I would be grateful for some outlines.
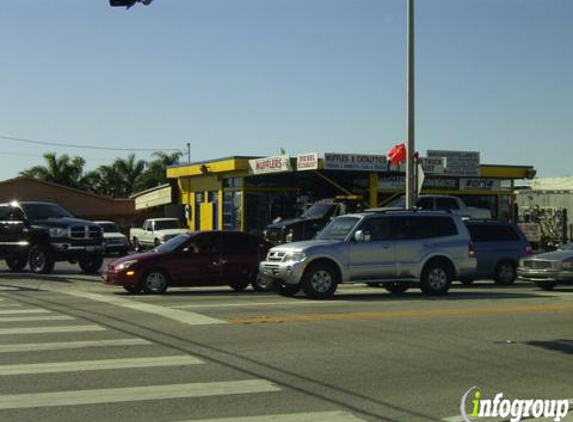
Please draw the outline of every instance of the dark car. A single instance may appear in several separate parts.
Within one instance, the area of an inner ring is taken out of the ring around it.
[[[31,270],[36,273],[51,273],[56,261],[63,261],[77,262],[84,273],[94,273],[98,272],[103,262],[103,240],[102,229],[94,223],[75,217],[65,209],[56,203],[31,201],[13,202],[0,205],[0,257],[6,259],[6,263],[11,271],[21,271],[29,263]]]
[[[341,197],[324,199],[315,203],[298,218],[294,218],[276,221],[268,225],[264,232],[265,239],[275,244],[312,239],[335,217],[348,213],[358,211],[361,207],[361,198],[356,196]]]
[[[520,261],[518,269],[518,275],[520,279],[533,282],[539,287],[544,290],[553,290],[557,284],[569,285],[573,285],[573,243],[569,243],[561,246],[555,251],[537,254]]]
[[[469,284],[476,278],[493,279],[497,285],[508,285],[514,283],[516,276],[516,270],[519,260],[524,257],[533,253],[529,242],[519,227],[512,223],[493,220],[470,220],[465,222],[468,228],[477,259],[477,266],[476,273],[470,277],[460,280],[465,284]]]
[[[259,263],[266,255],[272,245],[261,238],[243,232],[227,231],[199,231],[180,235],[153,249],[149,252],[127,256],[116,260],[109,264],[103,276],[104,284],[122,286],[127,292],[163,293],[168,287],[185,286],[213,286],[228,285],[236,290],[244,290],[250,283],[255,290],[268,290],[264,279],[259,276],[258,267]]]

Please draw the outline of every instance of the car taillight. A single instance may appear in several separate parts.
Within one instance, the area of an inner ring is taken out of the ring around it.
[[[526,256],[533,255],[533,250],[531,246],[527,246],[525,249],[525,254]]]
[[[468,257],[471,258],[476,258],[476,252],[472,243],[470,243],[472,242],[468,243]]]

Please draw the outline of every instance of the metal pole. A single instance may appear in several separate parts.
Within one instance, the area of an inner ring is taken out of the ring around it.
[[[191,214],[191,206],[190,199],[191,195],[190,190],[190,180],[191,178],[190,173],[187,177],[187,211],[188,209],[187,218],[187,224],[191,229],[189,222],[191,219],[192,221]],[[187,145],[188,171],[190,172],[191,161],[191,157],[190,144],[189,142],[185,144]]]
[[[417,192],[416,185],[415,164],[413,155],[415,151],[415,118],[414,61],[414,52],[415,48],[414,37],[414,0],[407,0],[407,156],[406,161],[407,165],[406,172],[406,209],[412,209],[416,202],[416,196]]]

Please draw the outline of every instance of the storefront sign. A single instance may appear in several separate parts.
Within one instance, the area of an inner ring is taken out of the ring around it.
[[[426,175],[423,182],[423,189],[444,190],[459,190],[459,178],[449,178],[436,176]],[[378,186],[379,189],[386,189],[390,190],[405,189],[405,175],[393,175],[391,176],[382,176],[379,181]]]
[[[262,174],[282,172],[292,171],[292,167],[290,161],[290,155],[278,155],[280,156],[275,156],[249,160],[249,164],[250,170],[252,174]]]
[[[306,170],[314,170],[318,169],[318,153],[306,153],[302,154],[297,154],[297,171]]]
[[[500,180],[496,179],[466,178],[468,179],[460,179],[460,190],[475,190],[496,191],[501,189],[501,185]]]
[[[526,237],[530,242],[541,242],[541,225],[538,223],[519,223],[518,225]]]
[[[325,153],[324,164],[324,169],[347,170],[372,171],[387,171],[387,158],[383,155],[372,155],[350,154]]]
[[[446,158],[442,157],[420,157],[419,162],[422,166],[423,171],[427,174],[443,174],[446,166]]]
[[[479,177],[480,175],[480,153],[473,151],[461,151],[439,150],[427,150],[427,157],[446,157],[446,166],[443,175]]]

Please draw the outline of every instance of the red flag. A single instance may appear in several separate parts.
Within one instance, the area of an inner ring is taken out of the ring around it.
[[[392,165],[396,165],[406,161],[406,147],[404,143],[400,143],[402,144],[396,144],[393,148],[388,151],[387,156]]]

